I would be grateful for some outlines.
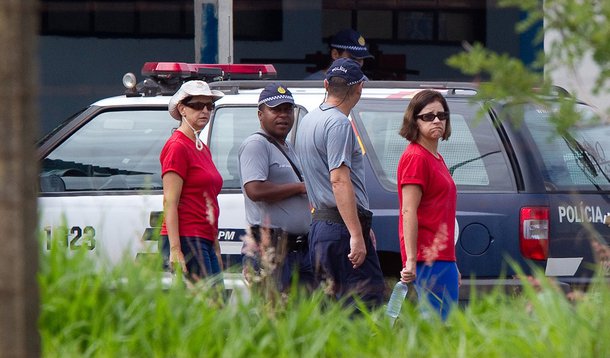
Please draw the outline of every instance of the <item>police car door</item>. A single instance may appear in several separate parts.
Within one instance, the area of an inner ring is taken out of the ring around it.
[[[53,238],[73,250],[83,247],[116,263],[124,254],[132,257],[157,252],[157,242],[154,233],[161,224],[159,214],[162,210],[162,184],[160,173],[159,152],[176,124],[168,115],[166,103],[155,106],[129,107],[105,107],[93,106],[68,122],[44,141],[39,149],[41,163],[39,204],[40,228],[44,233],[48,248]]]

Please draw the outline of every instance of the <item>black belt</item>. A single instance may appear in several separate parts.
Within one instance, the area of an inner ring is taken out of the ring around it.
[[[336,223],[345,224],[337,208],[323,208],[321,209],[315,209],[312,215],[312,220],[325,221],[330,221]],[[357,208],[358,218],[363,229],[370,229],[372,223],[372,219],[373,215],[372,212],[359,206]]]
[[[294,234],[288,233],[278,228],[269,228],[269,233],[272,244],[277,247],[278,243],[282,242],[286,242],[286,249],[289,251],[305,251],[308,247],[308,234]],[[260,245],[261,239],[261,233],[263,229],[259,225],[255,225],[250,227],[251,233],[256,243]]]

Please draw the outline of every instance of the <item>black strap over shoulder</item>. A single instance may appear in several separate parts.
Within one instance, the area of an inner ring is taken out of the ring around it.
[[[276,140],[266,134],[260,132],[256,132],[256,134],[258,134],[264,137],[271,143],[279,149],[280,151],[286,158],[292,167],[297,176],[302,183],[304,181],[302,176],[300,172],[296,166],[287,154]]]

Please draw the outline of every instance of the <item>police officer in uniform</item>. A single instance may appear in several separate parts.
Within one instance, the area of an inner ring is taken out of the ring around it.
[[[309,205],[299,163],[292,146],[286,139],[294,123],[294,100],[290,91],[281,84],[274,83],[265,87],[259,96],[258,109],[258,118],[260,122],[260,130],[246,138],[240,147],[238,157],[242,189],[245,194],[246,219],[250,227],[251,239],[245,241],[243,252],[244,256],[244,272],[247,279],[264,273],[273,277],[280,291],[285,291],[290,287],[294,272],[298,274],[299,282],[310,288],[313,281],[313,275],[308,250],[307,236],[311,219]]]

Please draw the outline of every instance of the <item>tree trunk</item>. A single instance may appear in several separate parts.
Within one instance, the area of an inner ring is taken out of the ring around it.
[[[32,357],[40,355],[40,340],[37,327],[39,304],[36,274],[38,267],[38,254],[36,199],[37,194],[36,179],[38,174],[34,143],[38,129],[37,102],[36,30],[39,17],[36,0],[0,0],[0,125],[0,223],[1,233],[0,238],[0,355],[6,357]]]

